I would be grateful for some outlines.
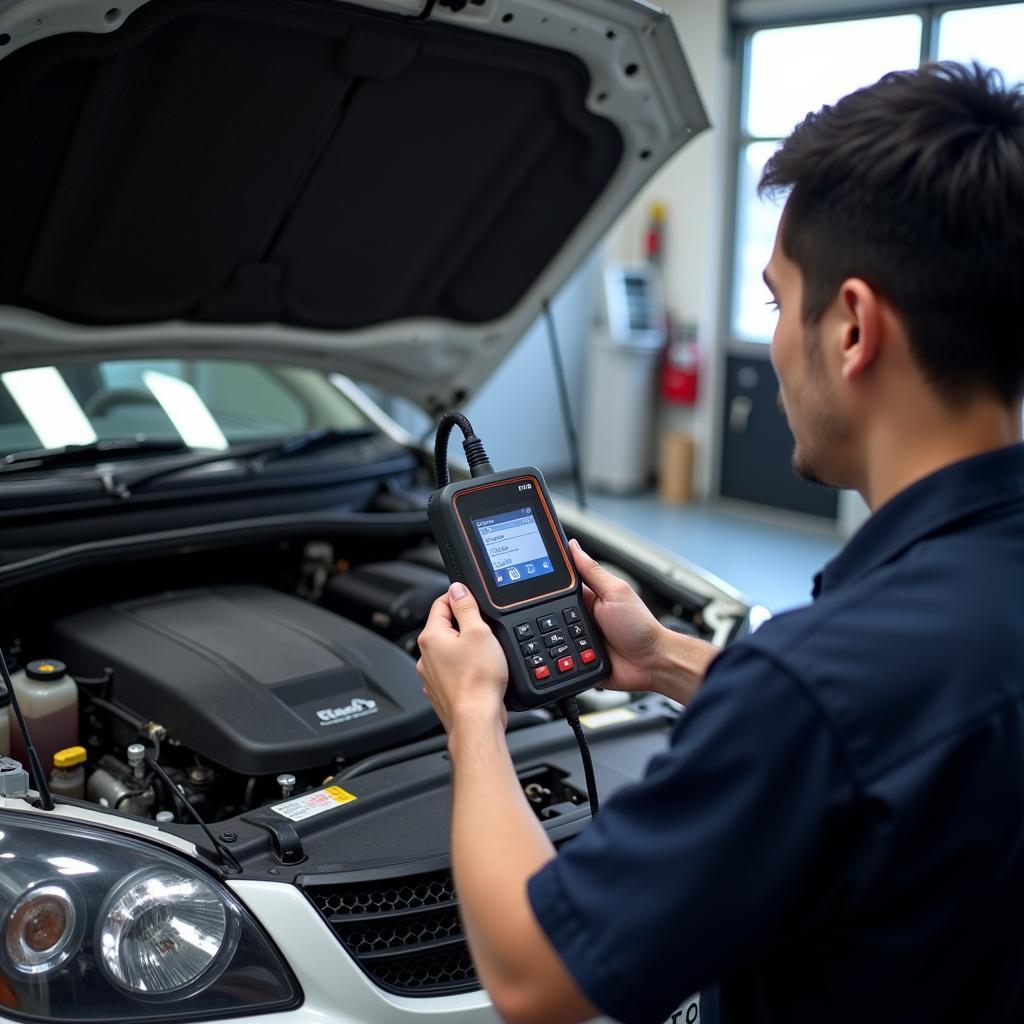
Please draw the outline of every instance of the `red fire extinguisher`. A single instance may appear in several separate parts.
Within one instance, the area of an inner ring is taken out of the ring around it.
[[[662,372],[662,396],[668,402],[677,404],[692,405],[697,401],[699,381],[699,349],[695,328],[689,327],[674,332],[665,348]]]
[[[660,267],[664,262],[665,229],[667,214],[667,208],[663,203],[655,202],[650,207],[643,242],[645,260]]]

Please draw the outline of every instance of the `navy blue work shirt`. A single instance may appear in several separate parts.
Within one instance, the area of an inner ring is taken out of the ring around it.
[[[1024,1022],[1024,446],[1017,445],[956,463],[914,484],[879,509],[816,580],[813,605],[778,617],[720,655],[676,729],[668,751],[652,759],[644,780],[613,795],[593,824],[529,881],[528,892],[536,917],[583,992],[606,1014],[626,1022],[664,1022],[689,994],[702,990],[702,1019],[723,1024],[881,1022]]]

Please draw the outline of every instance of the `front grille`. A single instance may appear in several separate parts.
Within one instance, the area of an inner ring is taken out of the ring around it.
[[[439,871],[432,874],[377,882],[330,886],[307,885],[306,890],[317,905],[326,914],[356,915],[392,913],[455,903],[454,885],[449,871]]]
[[[450,871],[442,871],[385,880],[335,884],[307,880],[302,889],[328,922],[345,948],[378,986],[396,994],[415,996],[437,996],[479,989],[479,984],[465,943]]]

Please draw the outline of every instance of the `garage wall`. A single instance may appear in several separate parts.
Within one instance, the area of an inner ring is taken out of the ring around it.
[[[555,310],[577,428],[581,429],[582,397],[599,272],[603,260],[639,258],[650,203],[663,202],[668,210],[665,280],[668,304],[678,318],[697,324],[703,352],[701,398],[695,410],[671,410],[662,427],[690,430],[697,440],[696,490],[699,495],[711,494],[715,475],[715,423],[719,422],[716,372],[723,330],[720,324],[724,238],[730,187],[729,140],[733,64],[727,27],[727,0],[660,0],[672,16],[713,126],[694,141],[656,175],[607,235],[605,253],[596,253],[556,300]],[[570,464],[543,322],[535,325],[466,411],[501,465],[536,463],[549,474],[566,473]]]
[[[547,476],[568,473],[571,463],[544,319],[536,322],[465,410],[495,465],[507,468],[522,465],[538,465]],[[597,296],[600,253],[595,253],[566,285],[552,304],[574,420],[580,431],[586,354]]]
[[[697,442],[695,489],[701,497],[712,493],[715,471],[716,424],[719,420],[717,370],[724,332],[721,317],[725,237],[731,174],[729,144],[733,63],[727,26],[727,0],[659,0],[673,18],[713,127],[697,138],[660,171],[608,235],[608,254],[613,259],[636,259],[642,254],[641,241],[651,202],[664,202],[668,212],[665,272],[666,299],[676,318],[697,324],[702,353],[701,395],[695,411],[672,409],[662,426],[691,431]]]

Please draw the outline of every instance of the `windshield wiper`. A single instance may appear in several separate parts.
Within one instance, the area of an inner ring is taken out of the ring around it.
[[[193,468],[229,461],[239,461],[247,463],[250,473],[260,473],[268,462],[311,453],[320,449],[342,445],[376,436],[377,431],[374,427],[318,428],[282,441],[233,446],[227,450],[185,458],[172,465],[167,465],[118,480],[107,479],[103,482],[112,496],[128,498],[142,487],[155,480]]]
[[[93,465],[107,458],[120,458],[136,455],[171,454],[191,450],[182,440],[156,440],[140,435],[133,438],[97,441],[86,444],[76,444],[12,453],[0,460],[0,473],[64,467]]]
[[[377,434],[376,428],[368,426],[341,429],[330,427],[311,430],[305,433],[265,447],[257,455],[263,463],[270,461],[308,453],[323,448],[327,448],[357,440],[369,439]]]

